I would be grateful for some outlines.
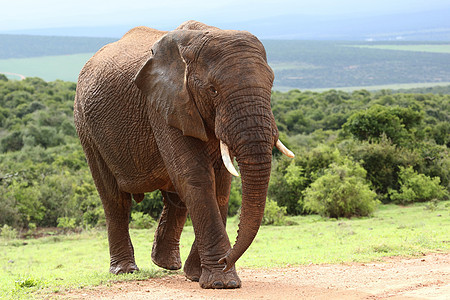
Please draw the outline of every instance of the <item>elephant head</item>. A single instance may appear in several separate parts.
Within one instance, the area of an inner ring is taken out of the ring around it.
[[[215,139],[219,140],[223,161],[231,174],[238,175],[231,162],[230,154],[236,158],[242,177],[242,207],[238,234],[235,246],[218,262],[226,265],[224,270],[228,270],[250,245],[257,233],[263,216],[271,168],[272,150],[275,144],[285,155],[294,156],[278,139],[278,132],[270,106],[271,92],[274,75],[267,62],[265,50],[261,42],[254,36],[247,32],[222,30],[197,23],[193,30],[176,30],[168,33],[153,45],[150,57],[135,78],[135,83],[146,96],[151,105],[165,118],[168,124],[179,129],[186,135],[208,142]]]

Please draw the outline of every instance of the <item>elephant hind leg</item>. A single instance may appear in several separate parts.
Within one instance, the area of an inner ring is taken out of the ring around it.
[[[177,270],[181,268],[181,260],[179,250],[179,241],[187,216],[187,209],[186,207],[177,194],[161,191],[164,199],[164,207],[160,217],[158,227],[156,231],[152,251],[152,261],[157,265],[163,268],[171,270]]]
[[[129,218],[131,209],[132,199],[131,194],[120,191],[116,180],[104,161],[99,152],[89,147],[85,147],[86,156],[100,197],[102,202],[105,214],[107,227],[110,255],[110,273],[116,274],[127,273],[132,273],[139,270],[135,262],[134,253],[134,249],[129,234]]]

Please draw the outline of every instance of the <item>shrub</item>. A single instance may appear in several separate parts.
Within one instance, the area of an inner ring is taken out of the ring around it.
[[[130,227],[136,229],[148,229],[155,225],[155,220],[149,215],[142,212],[132,212],[131,217],[132,220],[130,224]]]
[[[321,145],[311,150],[296,156],[294,160],[283,158],[274,162],[272,176],[269,185],[269,197],[277,202],[279,206],[286,206],[288,214],[296,215],[309,212],[303,205],[303,192],[314,180],[323,174],[323,170],[327,168],[331,163],[339,159],[340,153],[335,148]]]
[[[337,218],[341,217],[364,216],[368,216],[375,210],[378,203],[375,192],[371,190],[365,180],[366,172],[358,163],[353,162],[346,158],[340,162],[331,164],[329,168],[325,170],[324,175],[320,177],[307,188],[305,192],[304,203],[305,207],[320,214],[322,216]]]
[[[76,220],[75,218],[65,217],[61,217],[57,219],[57,226],[58,228],[62,228],[66,230],[72,230],[76,228]]]
[[[17,236],[17,231],[13,228],[6,224],[1,228],[1,232],[0,236],[3,238],[7,239],[7,240],[11,239],[15,239]]]
[[[449,149],[447,146],[432,144],[434,143],[418,143],[414,151],[420,158],[420,161],[416,164],[412,165],[417,172],[426,175],[430,177],[439,177],[441,186],[445,187],[450,188],[450,154]]]
[[[41,287],[45,284],[40,280],[36,279],[32,277],[25,277],[27,278],[22,278],[16,281],[15,282],[15,286],[16,290],[32,288],[37,287]]]
[[[420,159],[419,155],[415,152],[404,148],[401,148],[393,144],[390,140],[383,136],[379,141],[373,142],[366,141],[353,143],[351,142],[344,146],[344,150],[347,154],[352,156],[355,161],[361,161],[361,164],[367,172],[367,178],[371,183],[377,193],[381,196],[381,200],[385,203],[389,203],[390,201],[388,194],[389,189],[398,190],[398,178],[399,166],[415,165]]]
[[[410,167],[406,168],[400,167],[399,179],[400,187],[399,191],[391,190],[389,192],[391,199],[398,203],[405,204],[415,202],[422,202],[434,200],[441,200],[449,195],[448,191],[444,187],[440,185],[440,181],[439,177],[432,178],[423,174],[419,174]]]
[[[163,198],[163,197],[160,191],[155,191],[150,193],[146,193],[144,198],[143,201],[133,205],[132,210],[132,212],[141,212],[146,213],[152,217],[153,219],[157,219],[161,213],[164,205]]]
[[[262,222],[262,225],[286,225],[286,207],[278,207],[277,202],[269,199],[266,202],[264,214]]]
[[[0,186],[0,203],[1,201],[0,210],[0,226],[3,224],[7,224],[14,227],[18,227],[21,222],[21,217],[18,210],[17,206],[17,202],[12,194],[13,193],[9,193],[7,188],[1,185]]]
[[[16,202],[16,206],[21,219],[20,222],[23,227],[27,227],[28,223],[32,222],[38,224],[41,222],[45,215],[45,208],[40,200],[41,192],[38,185],[33,183],[29,183],[25,181],[19,181],[14,179],[8,188],[9,192],[8,191],[6,197],[11,196]]]

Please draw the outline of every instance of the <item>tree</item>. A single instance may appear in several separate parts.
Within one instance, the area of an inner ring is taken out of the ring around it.
[[[400,145],[409,145],[414,138],[412,133],[412,129],[420,124],[422,118],[422,114],[409,108],[391,107],[387,107],[379,105],[375,105],[366,110],[358,111],[349,117],[348,121],[344,124],[343,129],[351,134],[360,141],[371,140],[379,140],[383,134],[395,144]]]

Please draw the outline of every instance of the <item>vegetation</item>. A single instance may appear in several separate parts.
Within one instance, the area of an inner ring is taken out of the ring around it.
[[[423,174],[419,174],[410,167],[406,168],[400,167],[399,177],[400,191],[392,190],[390,192],[392,200],[397,203],[406,204],[413,202],[438,201],[444,197],[448,197],[449,193],[444,187],[440,185],[440,178],[438,177],[431,178]]]
[[[394,93],[385,90],[373,94],[364,90],[348,93],[331,90],[323,93],[305,92],[294,90],[287,93],[273,92],[273,109],[282,140],[298,154],[294,160],[285,158],[275,149],[265,224],[285,224],[284,214],[294,215],[316,213],[332,217],[366,216],[372,214],[378,201],[404,204],[421,201],[440,201],[449,198],[450,162],[448,151],[450,142],[449,95]],[[76,87],[74,83],[60,81],[46,82],[38,78],[28,78],[22,81],[10,81],[4,75],[0,79],[0,202],[0,227],[7,225],[25,235],[40,227],[58,227],[67,230],[104,226],[105,222],[102,206],[93,182],[73,124],[73,101]],[[160,192],[147,193],[142,202],[133,206],[132,227],[147,228],[153,225],[163,207]],[[241,189],[239,179],[233,179],[230,201],[229,216],[235,215],[239,210]]]
[[[405,181],[400,178],[401,171],[407,168],[414,170],[408,182],[413,185],[423,184],[425,179],[435,184],[427,186],[434,191],[429,193],[442,200],[448,197],[450,173],[449,142],[449,128],[450,95],[394,93],[385,90],[375,93],[370,93],[364,90],[348,93],[331,90],[323,93],[302,92],[294,90],[287,93],[273,92],[273,109],[281,134],[281,139],[297,153],[296,159],[291,160],[276,156],[268,196],[282,206],[286,206],[288,214],[300,214],[309,213],[311,209],[321,211],[308,200],[330,199],[331,194],[325,194],[327,185],[331,187],[339,180],[344,184],[346,176],[337,176],[343,167],[341,161],[348,161],[347,166],[359,164],[365,170],[365,175],[360,175],[368,181],[368,186],[377,193],[377,198],[384,203],[399,202],[399,194],[406,195],[401,190],[406,188]],[[420,201],[420,197],[412,197],[407,202]],[[355,208],[350,215],[360,215],[359,211]],[[349,216],[342,211],[339,216]],[[412,179],[419,175],[420,180]],[[356,186],[355,181],[349,187]],[[308,204],[304,205],[307,198]]]
[[[406,207],[393,205],[384,205],[370,218],[340,220],[324,218],[316,215],[291,217],[297,225],[289,226],[262,226],[254,242],[237,263],[237,268],[270,268],[291,265],[372,261],[382,257],[395,255],[414,256],[432,252],[449,252],[448,229],[450,225],[449,211],[450,202],[446,201],[429,208],[425,202]],[[69,288],[88,288],[93,285],[108,284],[119,281],[136,280],[165,275],[169,272],[159,268],[151,262],[150,251],[155,229],[147,230],[131,229],[131,238],[134,244],[136,260],[141,271],[134,274],[112,275],[107,272],[109,265],[109,256],[106,232],[93,230],[78,234],[51,236],[35,239],[18,240],[0,237],[0,298],[19,298],[28,299],[33,295],[40,297],[56,297]],[[182,234],[180,248],[183,263],[188,256],[194,237],[193,227],[187,225]],[[228,220],[228,229],[230,240],[235,240],[238,221],[235,217]]]
[[[369,92],[363,89],[347,92],[332,90],[321,92],[293,90],[285,93],[272,92],[272,107],[283,142],[297,154],[294,160],[283,157],[276,149],[273,153],[273,168],[263,223],[262,227],[255,241],[239,262],[242,267],[279,267],[288,264],[326,263],[373,260],[381,256],[418,254],[431,251],[449,251],[448,232],[450,223],[448,218],[450,189],[450,86],[406,90]],[[38,290],[56,293],[70,287],[81,287],[121,280],[134,280],[166,274],[151,263],[149,249],[155,225],[162,208],[162,197],[158,191],[146,194],[142,202],[134,204],[130,218],[131,235],[135,246],[137,263],[143,268],[137,274],[116,276],[107,275],[108,255],[104,213],[73,124],[73,104],[76,83],[60,81],[49,82],[33,77],[14,82],[0,73],[0,297],[28,298],[30,292]],[[446,63],[449,59],[448,46],[440,43],[425,45],[416,43],[350,44],[342,42],[264,41],[270,62],[277,75],[276,86],[311,88],[396,83],[450,81],[450,74]],[[58,49],[53,46],[62,40],[50,38],[24,40],[20,51],[10,45],[2,47],[5,36],[0,36],[0,58],[22,57],[25,69],[13,72],[29,74],[31,68],[43,69],[43,78],[52,68],[45,57],[29,58],[27,42],[42,48],[44,44],[56,52],[42,51],[47,55],[74,54],[70,64],[65,60],[58,61],[56,66],[65,65],[72,75],[56,77],[75,81],[78,71],[90,55],[76,53],[93,52],[110,40],[85,39],[85,46],[72,47],[69,41]],[[230,197],[228,229],[231,240],[235,239],[241,198],[240,179],[233,178]],[[192,227],[186,226],[182,238],[182,259],[186,258],[194,238]],[[14,60],[0,60],[0,70],[4,71],[5,62]],[[45,226],[46,238],[32,239],[41,236]],[[54,235],[60,231],[68,233],[64,236]]]
[[[363,216],[369,216],[374,212],[378,203],[375,192],[371,190],[370,186],[366,181],[366,171],[356,162],[350,161],[347,157],[338,162],[333,162],[329,167],[324,170],[324,174],[312,183],[304,192],[304,205],[306,209],[318,213],[322,216],[336,218],[342,217]]]

